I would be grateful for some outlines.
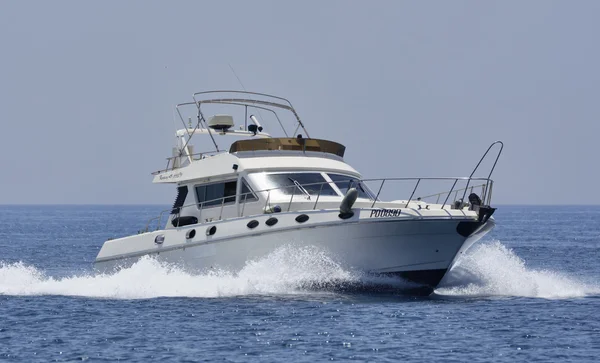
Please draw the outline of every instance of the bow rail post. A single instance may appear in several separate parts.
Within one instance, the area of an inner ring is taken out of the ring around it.
[[[413,197],[416,191],[421,180],[421,178],[419,178],[414,188],[412,193],[405,206],[405,208],[408,208],[409,204]]]

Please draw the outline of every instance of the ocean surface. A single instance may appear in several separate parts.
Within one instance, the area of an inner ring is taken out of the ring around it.
[[[0,360],[19,362],[78,361],[240,361],[389,361],[504,362],[525,361],[598,362],[600,358],[600,206],[501,206],[496,213],[497,228],[469,251],[431,297],[407,296],[397,293],[346,292],[311,288],[335,281],[355,282],[367,278],[341,268],[332,257],[311,248],[296,249],[282,241],[282,248],[260,260],[250,261],[238,275],[223,271],[196,276],[148,258],[113,275],[94,275],[91,264],[105,239],[134,234],[165,206],[0,206]]]

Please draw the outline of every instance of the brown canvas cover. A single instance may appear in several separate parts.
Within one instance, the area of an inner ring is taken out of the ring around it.
[[[345,146],[335,142],[326,140],[318,139],[292,138],[260,138],[262,139],[240,140],[233,143],[230,148],[230,153],[245,151],[279,150],[288,150],[305,151],[324,152],[344,157]]]

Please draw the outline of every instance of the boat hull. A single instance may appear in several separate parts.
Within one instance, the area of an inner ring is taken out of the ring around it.
[[[214,269],[238,272],[250,261],[256,261],[267,256],[283,246],[295,248],[312,247],[322,252],[345,269],[373,274],[398,276],[422,286],[433,288],[438,285],[446,273],[466,250],[493,227],[493,219],[477,225],[470,234],[465,236],[457,231],[459,223],[478,223],[471,220],[436,219],[424,220],[388,219],[390,220],[360,220],[348,223],[342,222],[326,225],[304,226],[253,234],[240,234],[195,244],[178,244],[173,247],[158,246],[153,250],[133,256],[125,254],[111,258],[99,258],[96,263],[96,269],[104,272],[133,265],[142,255],[155,256],[158,260],[183,266],[199,273]],[[219,226],[220,230],[227,228],[227,224]]]

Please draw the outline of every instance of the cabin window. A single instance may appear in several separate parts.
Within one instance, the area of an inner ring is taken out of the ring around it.
[[[242,186],[240,198],[240,203],[255,201],[259,200],[258,199],[244,178],[242,178]]]
[[[320,173],[278,173],[270,174],[262,173],[253,175],[253,179],[260,188],[266,190],[271,190],[271,196],[275,193],[282,195],[303,195],[305,190],[309,195],[314,196],[318,195],[325,196],[339,196],[336,192]]]
[[[359,194],[358,197],[374,200],[374,194],[369,190],[367,186],[358,179],[353,177],[344,175],[336,174],[328,174],[328,175],[344,195],[346,194],[349,188],[356,188]]]
[[[235,198],[237,191],[237,181],[229,181],[225,182],[196,186],[196,190],[197,200],[200,207],[216,206],[223,204],[230,204],[235,203]]]

